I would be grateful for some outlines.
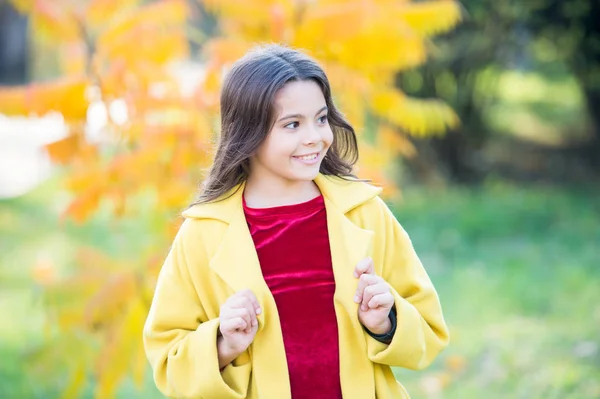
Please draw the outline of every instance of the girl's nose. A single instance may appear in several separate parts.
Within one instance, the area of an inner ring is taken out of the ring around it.
[[[313,145],[321,141],[322,139],[321,135],[319,131],[316,127],[312,126],[311,125],[306,133],[304,143],[307,145]]]

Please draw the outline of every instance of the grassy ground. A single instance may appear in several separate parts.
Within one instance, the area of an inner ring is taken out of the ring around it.
[[[518,188],[496,184],[481,190],[407,191],[405,199],[396,209],[399,220],[408,231],[439,292],[452,336],[452,344],[428,370],[417,372],[397,369],[397,375],[415,399],[424,398],[529,398],[600,398],[600,268],[600,204],[598,194],[545,188]],[[118,242],[107,240],[108,228],[100,223],[81,228],[71,226],[59,227],[55,218],[61,199],[49,185],[24,198],[0,201],[0,394],[1,399],[50,398],[58,394],[29,378],[23,359],[28,350],[41,339],[42,313],[28,278],[31,265],[49,255],[55,260],[67,259],[72,249],[83,242],[98,242],[119,249]],[[143,392],[138,393],[128,381],[120,390],[119,398],[160,398],[149,379]]]
[[[600,267],[600,205],[598,193],[570,192],[553,189],[517,189],[500,185],[480,191],[422,192],[408,192],[404,203],[397,208],[398,218],[409,232],[438,289],[452,336],[452,344],[429,370],[420,372],[398,371],[398,376],[416,398],[580,398],[600,398]]]

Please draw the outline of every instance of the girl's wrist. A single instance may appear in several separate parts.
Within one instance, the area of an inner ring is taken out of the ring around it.
[[[389,316],[380,324],[380,325],[372,327],[367,327],[367,328],[372,334],[379,335],[383,335],[387,334],[391,331],[393,326]]]
[[[232,347],[222,335],[217,336],[217,348],[219,364],[219,368],[222,369],[229,364],[240,355],[244,351],[239,351]]]

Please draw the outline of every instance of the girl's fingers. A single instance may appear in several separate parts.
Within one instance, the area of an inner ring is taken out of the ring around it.
[[[248,323],[249,326],[253,326],[257,324],[256,312],[254,306],[250,300],[250,299],[245,296],[240,296],[231,301],[231,308],[237,310],[243,309],[248,318],[249,318]]]
[[[394,298],[392,294],[388,291],[388,292],[375,295],[372,298],[368,303],[368,308],[373,309],[380,307],[390,308],[393,306],[394,302]]]
[[[361,310],[366,311],[369,307],[369,303],[374,296],[382,294],[389,292],[389,288],[387,284],[380,279],[376,284],[366,286],[363,293],[363,297],[361,303]]]
[[[231,318],[236,318],[241,317],[246,322],[247,326],[245,329],[247,333],[249,330],[254,324],[252,312],[252,309],[244,308],[239,308],[237,309],[232,309],[231,314]]]
[[[231,334],[237,331],[243,331],[247,330],[248,326],[247,322],[241,317],[237,317],[222,321],[223,333],[226,334]]]
[[[357,290],[354,299],[356,303],[361,303],[363,300],[364,291],[366,287],[372,285],[376,284],[381,280],[378,276],[370,274],[362,274],[359,279]]]
[[[220,314],[221,324],[221,332],[231,334],[237,331],[243,331],[246,333],[250,333],[253,327],[258,326],[257,314],[262,313],[258,301],[252,291],[247,289],[240,291],[229,297],[225,303],[221,308]]]
[[[251,290],[245,290],[244,294],[250,301],[254,309],[254,313],[256,314],[260,314],[262,310],[256,297],[254,294]]]
[[[250,320],[248,329],[249,328],[258,324],[255,308],[251,301],[250,300],[246,300],[244,304],[244,310],[246,311],[248,316]]]
[[[372,259],[369,257],[367,257],[358,262],[354,270],[354,277],[357,278],[364,274],[374,274],[374,267]]]
[[[246,332],[250,332],[250,329],[258,324],[258,322],[255,310],[253,304],[247,301],[245,309],[247,316],[249,320],[248,327],[248,331]]]
[[[252,291],[248,289],[247,289],[237,293],[235,297],[240,300],[244,302],[249,301],[251,304],[253,308],[255,314],[260,314],[262,310],[256,297]]]

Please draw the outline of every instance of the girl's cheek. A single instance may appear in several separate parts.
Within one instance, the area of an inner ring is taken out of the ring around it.
[[[324,138],[324,142],[326,142],[329,147],[332,143],[334,139],[333,131],[332,133],[331,129],[328,129],[328,133],[327,134]]]

